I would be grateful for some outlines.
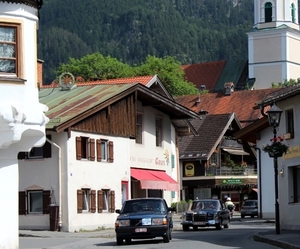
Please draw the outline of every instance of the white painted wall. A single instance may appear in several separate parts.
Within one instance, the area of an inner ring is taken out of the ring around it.
[[[20,24],[22,29],[20,43],[20,50],[22,54],[20,58],[21,64],[21,77],[26,82],[4,80],[8,76],[1,75],[0,84],[0,196],[1,200],[6,200],[9,205],[1,205],[0,210],[0,216],[1,224],[7,224],[0,227],[0,241],[1,249],[15,249],[19,248],[19,237],[18,232],[19,228],[18,209],[18,191],[19,177],[17,155],[19,151],[29,150],[33,146],[41,146],[45,141],[45,125],[48,121],[44,114],[47,109],[47,107],[40,104],[38,99],[37,80],[37,42],[36,37],[38,17],[37,16],[37,9],[23,4],[5,2],[0,1],[0,22],[11,22]]]

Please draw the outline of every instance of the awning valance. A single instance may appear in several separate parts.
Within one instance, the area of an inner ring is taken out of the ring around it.
[[[131,171],[131,177],[135,178],[135,179],[140,181],[140,185],[142,189],[158,189],[174,191],[179,191],[179,184],[171,177],[165,172],[164,171],[160,171],[141,169],[136,169],[132,168]]]
[[[244,151],[245,150],[237,149],[233,149],[223,148],[223,150],[233,155],[248,155],[250,154]]]

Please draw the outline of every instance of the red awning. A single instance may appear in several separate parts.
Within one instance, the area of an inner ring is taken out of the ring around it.
[[[179,184],[172,178],[166,173],[164,171],[160,171],[141,169],[133,169],[132,167],[131,172],[131,176],[136,179],[140,181],[140,185],[142,189],[159,189],[175,191],[179,191]]]

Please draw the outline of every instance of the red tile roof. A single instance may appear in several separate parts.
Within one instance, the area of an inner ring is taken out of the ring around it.
[[[180,104],[196,112],[206,111],[210,114],[216,114],[235,113],[241,123],[242,127],[244,127],[256,120],[262,116],[260,109],[253,109],[256,103],[266,98],[269,93],[279,90],[277,89],[269,89],[250,90],[244,91],[237,91],[233,92],[230,96],[225,96],[224,93],[212,93],[204,94],[200,95],[200,99],[200,103],[196,104],[199,97],[199,95],[181,96],[176,98],[175,101]]]
[[[201,85],[205,85],[207,90],[212,91],[213,91],[214,88],[224,67],[226,63],[226,61],[218,61],[216,62],[209,62],[197,64],[185,65],[182,66],[185,72],[185,76],[188,81],[194,83],[197,87],[199,90],[201,87]]]

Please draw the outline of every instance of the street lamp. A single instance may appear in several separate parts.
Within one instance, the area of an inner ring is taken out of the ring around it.
[[[280,221],[278,197],[278,155],[275,155],[273,159],[274,161],[274,167],[275,187],[275,220],[276,234],[280,234]],[[276,136],[278,127],[279,127],[282,110],[275,105],[275,102],[267,112],[269,121],[269,123],[273,130],[274,137],[273,144],[275,140],[276,142]]]

